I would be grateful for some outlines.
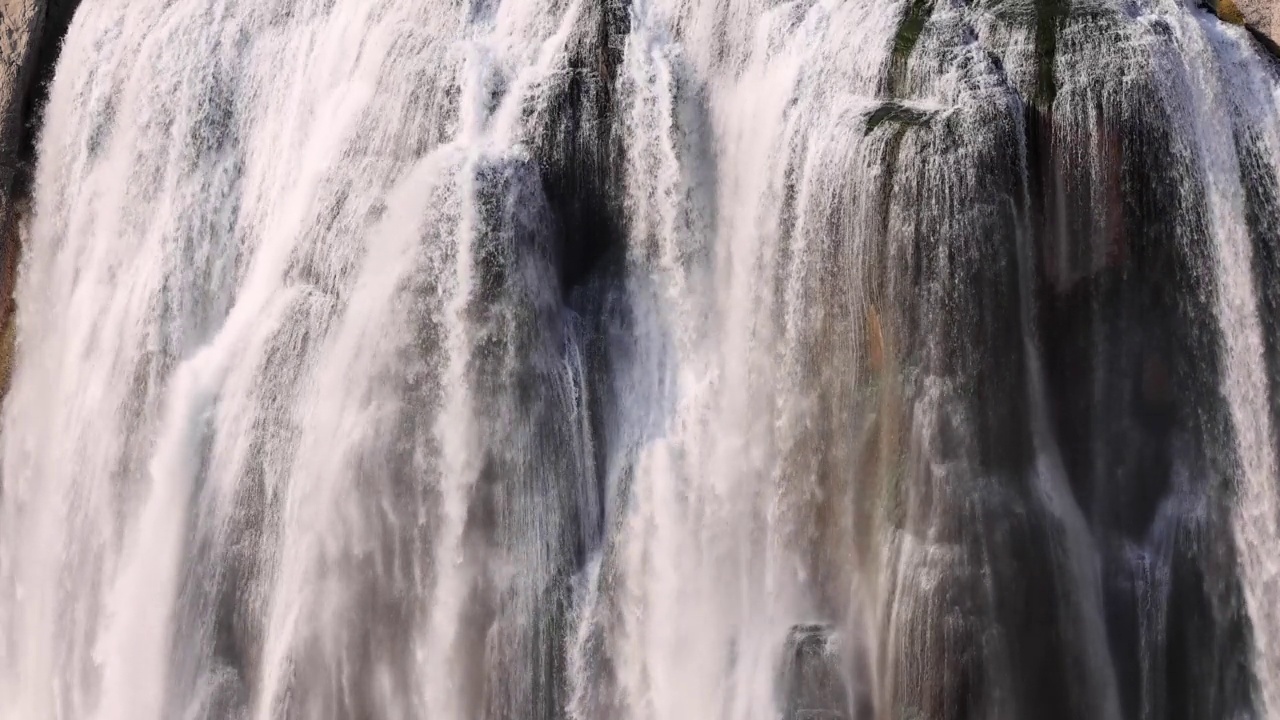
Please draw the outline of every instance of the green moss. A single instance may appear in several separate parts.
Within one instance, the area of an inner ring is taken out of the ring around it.
[[[898,97],[905,87],[907,70],[910,57],[918,42],[921,33],[934,8],[934,0],[909,0],[906,13],[895,34],[891,57],[888,93],[890,97]]]

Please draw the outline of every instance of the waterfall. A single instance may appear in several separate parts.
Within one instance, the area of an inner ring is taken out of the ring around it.
[[[1251,33],[1186,0],[111,0],[76,10],[43,109],[18,279],[16,362],[0,425],[0,720],[653,720],[1280,719],[1280,61]]]

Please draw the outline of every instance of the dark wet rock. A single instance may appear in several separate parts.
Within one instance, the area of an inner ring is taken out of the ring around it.
[[[910,126],[919,125],[927,121],[933,113],[906,104],[894,101],[884,103],[871,112],[867,120],[866,132],[871,133],[884,122],[895,122]]]
[[[609,0],[587,5],[587,18],[570,41],[569,70],[558,78],[542,122],[537,152],[542,169],[544,190],[557,220],[559,236],[558,253],[560,281],[566,293],[584,284],[602,261],[619,254],[622,246],[620,175],[621,136],[615,126],[616,81],[629,22],[625,0]]]
[[[785,720],[850,720],[849,695],[842,673],[842,665],[832,627],[825,623],[793,625],[788,635],[783,653],[778,687],[781,694],[779,701]]]
[[[33,0],[3,0],[0,10],[0,221],[7,225],[11,204],[10,193],[18,174],[21,139],[25,116],[24,107],[27,87],[31,84],[34,70],[34,56],[33,45],[37,44],[42,12]]]
[[[1037,321],[1056,445],[1100,556],[1104,613],[1122,711],[1126,717],[1214,718],[1249,715],[1248,681],[1237,660],[1248,655],[1222,478],[1230,477],[1234,444],[1217,387],[1222,339],[1213,323],[1215,291],[1204,279],[1214,260],[1204,236],[1204,199],[1184,183],[1150,181],[1184,172],[1170,127],[1176,124],[1148,103],[1104,103],[1108,91],[1101,88],[1061,99],[1054,114],[1038,115],[1028,124],[1033,213],[1037,218]],[[1246,183],[1260,288],[1274,266],[1274,180],[1255,167],[1256,144],[1251,138],[1236,138],[1241,162],[1252,182]],[[1140,81],[1115,91],[1141,98],[1157,92]],[[1072,151],[1088,139],[1095,149],[1085,164]],[[1264,295],[1262,309],[1269,317],[1277,303]]]
[[[0,0],[0,213],[9,214],[13,194],[21,190],[32,158],[38,115],[63,39],[79,0]]]
[[[5,303],[0,315],[0,396],[7,387],[10,374],[14,329],[12,325],[13,309],[12,300],[19,252],[19,219],[33,158],[38,113],[65,33],[79,0],[0,0],[0,302]]]

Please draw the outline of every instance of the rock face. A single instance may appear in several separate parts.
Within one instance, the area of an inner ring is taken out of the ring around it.
[[[18,235],[16,205],[14,193],[20,171],[24,143],[25,111],[27,92],[36,73],[37,33],[43,13],[38,0],[0,0],[0,298],[11,298],[18,254]],[[9,303],[5,302],[0,315],[0,383],[7,385],[12,347],[12,324]]]
[[[0,228],[12,221],[14,194],[20,192],[26,168],[31,159],[33,142],[33,115],[41,104],[44,89],[51,75],[63,37],[80,0],[0,0]]]
[[[12,190],[18,174],[23,142],[26,98],[37,69],[38,37],[44,18],[44,4],[38,0],[0,0],[0,209],[7,223]]]
[[[1276,0],[1236,0],[1236,4],[1246,24],[1263,33],[1274,41],[1280,36],[1280,3]]]
[[[0,395],[7,385],[13,334],[10,320],[14,310],[12,296],[19,251],[18,217],[24,204],[25,187],[34,144],[34,115],[43,101],[43,93],[52,72],[61,44],[79,0],[0,0]]]
[[[23,182],[24,169],[31,159],[33,142],[33,116],[44,101],[45,88],[51,76],[61,43],[80,0],[0,0],[0,207],[5,215],[9,214],[8,208]]]

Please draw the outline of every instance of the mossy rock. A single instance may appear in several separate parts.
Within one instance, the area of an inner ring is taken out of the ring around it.
[[[889,69],[887,93],[891,98],[902,95],[906,82],[908,63],[926,23],[933,13],[935,0],[910,0],[894,37]]]

